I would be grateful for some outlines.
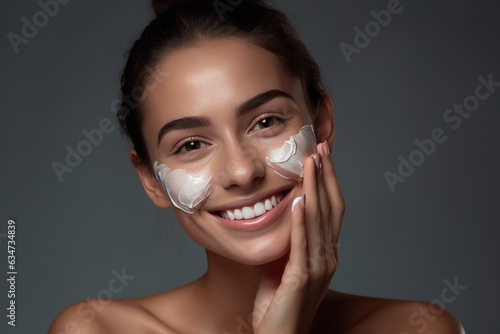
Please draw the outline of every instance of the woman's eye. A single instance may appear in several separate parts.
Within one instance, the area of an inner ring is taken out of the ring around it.
[[[284,121],[280,118],[276,116],[269,116],[271,117],[266,117],[258,121],[258,122],[252,130],[253,131],[260,130],[264,129],[269,128],[282,122]],[[259,127],[261,128],[256,128]]]
[[[201,149],[209,145],[206,144],[201,141],[197,140],[191,140],[186,142],[181,146],[180,146],[176,153],[185,153]]]

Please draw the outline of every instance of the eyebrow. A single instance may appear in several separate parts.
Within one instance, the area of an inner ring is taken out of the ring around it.
[[[158,145],[163,137],[163,136],[170,132],[174,130],[188,129],[193,128],[207,127],[211,124],[210,120],[204,117],[186,117],[174,120],[164,125],[160,130],[158,134]]]
[[[296,102],[292,96],[285,92],[280,90],[274,89],[275,90],[270,90],[257,95],[240,105],[237,110],[237,116],[241,116],[248,112],[253,110],[266,103],[278,97],[284,97],[293,101]]]
[[[163,136],[172,131],[177,130],[206,127],[211,125],[210,119],[203,117],[194,117],[186,117],[174,120],[167,123],[159,130],[158,137],[158,145],[163,137]],[[237,116],[241,116],[276,98],[279,97],[284,97],[295,102],[295,99],[289,94],[280,90],[275,89],[264,92],[253,97],[239,106],[237,109]]]

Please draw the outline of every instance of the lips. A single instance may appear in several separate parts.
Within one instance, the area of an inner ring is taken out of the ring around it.
[[[251,219],[262,215],[271,210],[275,207],[280,203],[284,196],[282,192],[271,196],[250,206],[244,206],[240,208],[229,210],[219,211],[220,216],[226,219],[232,220],[236,220]]]
[[[278,189],[254,196],[251,198],[243,199],[234,201],[231,205],[224,205],[214,209],[209,212],[220,224],[232,230],[243,232],[248,232],[260,230],[270,225],[272,225],[281,217],[284,210],[289,204],[293,187]],[[253,217],[254,218],[246,218],[244,217]]]

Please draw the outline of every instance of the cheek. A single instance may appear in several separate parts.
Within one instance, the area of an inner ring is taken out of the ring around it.
[[[316,142],[314,130],[312,125],[303,126],[298,134],[293,136],[280,147],[271,151],[266,158],[266,163],[279,175],[286,179],[300,179],[303,175],[303,162],[306,157],[315,153],[316,153]]]
[[[212,191],[211,182],[212,177],[205,170],[197,174],[191,174],[181,169],[171,170],[164,164],[159,165],[155,161],[154,168],[155,175],[174,206],[189,214],[194,213],[194,208],[208,197]]]

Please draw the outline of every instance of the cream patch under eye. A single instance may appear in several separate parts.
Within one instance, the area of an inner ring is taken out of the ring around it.
[[[181,169],[171,170],[164,164],[158,165],[158,162],[155,162],[154,167],[155,176],[162,186],[165,192],[169,197],[173,205],[183,211],[189,214],[193,213],[195,207],[206,199],[210,194],[212,190],[210,183],[212,178],[206,171],[195,174],[191,174]]]
[[[276,173],[286,179],[295,179],[303,177],[303,162],[306,157],[315,153],[316,153],[316,142],[314,130],[312,125],[306,125],[301,128],[299,134],[292,136],[280,147],[271,151],[266,158],[266,162],[274,171]]]

